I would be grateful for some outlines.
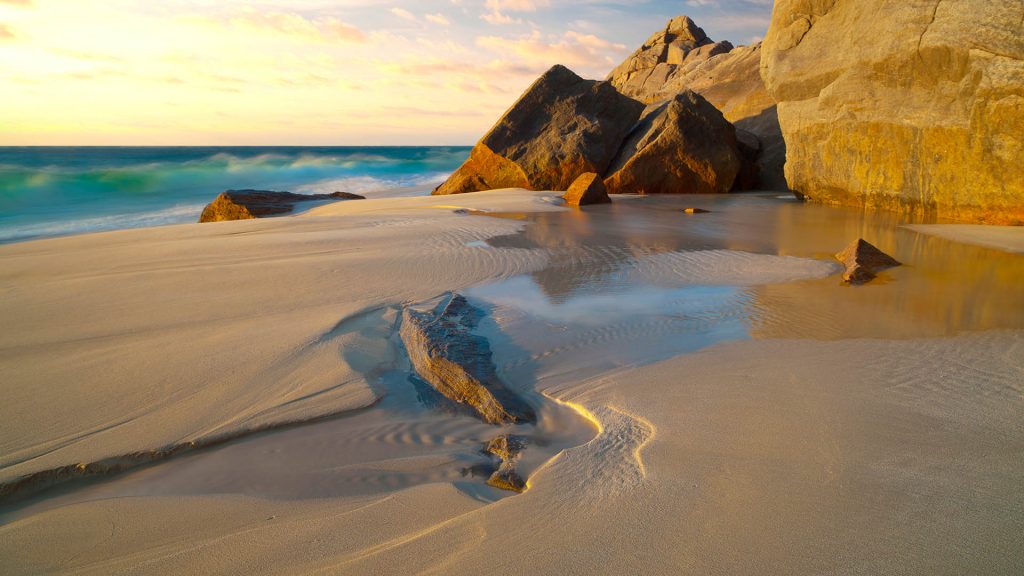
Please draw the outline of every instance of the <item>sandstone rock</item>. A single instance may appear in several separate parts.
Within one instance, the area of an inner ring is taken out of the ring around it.
[[[498,459],[500,463],[496,471],[492,473],[487,482],[490,485],[500,489],[518,492],[523,492],[526,488],[526,482],[519,474],[515,465],[527,443],[527,439],[521,436],[511,435],[503,435],[488,441],[485,445],[483,452]]]
[[[1024,20],[1019,2],[976,0],[945,0],[902,2],[879,0],[777,0],[764,45],[761,73],[776,102],[788,152],[785,172],[790,187],[812,201],[928,213],[969,221],[1012,224],[1024,222]]]
[[[783,168],[785,161],[785,145],[778,122],[775,102],[769,94],[760,75],[761,44],[734,47],[727,42],[713,42],[686,17],[679,17],[671,22],[666,29],[652,37],[635,53],[609,75],[608,79],[625,94],[649,104],[663,101],[686,89],[697,92],[719,109],[727,119],[739,128],[756,135],[762,144],[755,161],[758,178],[748,183],[741,182],[737,189],[757,188],[786,190]],[[687,55],[679,62],[669,56],[674,51],[685,50]]]
[[[537,190],[566,190],[575,179],[587,172],[604,173],[618,150],[620,144],[636,122],[644,108],[642,104],[619,93],[610,83],[584,80],[564,66],[555,66],[539,78],[473,149],[469,159],[443,184],[434,191],[435,195],[453,194],[493,189],[515,187]]]
[[[864,240],[858,239],[840,253],[836,254],[836,258],[846,266],[846,270],[843,276],[844,281],[853,284],[862,284],[868,282],[876,277],[877,273],[885,269],[902,265],[901,263]]]
[[[612,165],[605,182],[609,193],[724,193],[730,190],[740,169],[741,159],[734,128],[717,109],[696,93],[687,90],[647,114],[627,139]]]
[[[504,386],[497,375],[488,339],[471,333],[484,313],[474,307],[460,294],[447,294],[431,309],[422,311],[408,305],[403,312],[400,334],[413,367],[419,376],[444,396],[455,402],[469,406],[484,421],[493,424],[532,422],[536,420],[535,413],[528,403]]]
[[[199,219],[199,223],[252,219],[289,213],[294,209],[296,203],[321,200],[350,199],[364,199],[363,196],[342,192],[327,194],[307,195],[282,192],[251,190],[229,190],[222,193],[212,202],[205,207]]]
[[[575,180],[563,197],[567,204],[571,206],[579,206],[595,204],[610,203],[610,199],[603,181],[599,175],[591,172],[592,173],[585,173]]]

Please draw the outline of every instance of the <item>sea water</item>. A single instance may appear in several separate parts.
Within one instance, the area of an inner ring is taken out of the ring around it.
[[[468,157],[468,147],[0,147],[0,243],[88,232],[181,223],[196,222],[204,206],[224,190],[249,188],[309,193],[351,192],[365,195],[384,194],[423,193],[423,187],[440,183]]]

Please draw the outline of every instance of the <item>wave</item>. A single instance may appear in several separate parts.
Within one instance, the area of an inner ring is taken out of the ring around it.
[[[0,242],[81,232],[194,221],[192,207],[204,205],[224,190],[248,188],[313,193],[341,191],[377,195],[406,195],[420,193],[412,189],[440,183],[468,156],[468,147],[327,148],[262,148],[0,148]]]

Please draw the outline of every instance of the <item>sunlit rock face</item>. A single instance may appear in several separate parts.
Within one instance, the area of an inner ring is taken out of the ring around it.
[[[787,147],[786,177],[791,188],[813,201],[914,212],[926,212],[962,220],[998,224],[1024,223],[1024,13],[1019,1],[947,0],[892,2],[881,0],[777,0],[763,48],[761,75],[776,102]]]

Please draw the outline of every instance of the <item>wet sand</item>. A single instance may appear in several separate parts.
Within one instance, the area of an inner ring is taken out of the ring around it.
[[[454,197],[375,200],[327,205],[290,218],[106,233],[0,247],[0,373],[7,402],[1,407],[0,482],[48,468],[326,415],[338,418],[249,436],[115,476],[65,485],[0,508],[0,573],[153,573],[730,573],[1020,573],[1024,560],[1016,535],[1024,531],[1024,302],[1024,260],[1018,255],[919,234],[898,217],[801,204],[771,195],[617,199],[617,204],[578,211],[562,209],[553,194],[503,191]],[[490,339],[500,377],[541,408],[539,425],[501,428],[423,403],[394,335],[397,309],[458,289],[488,314],[478,331]],[[518,496],[492,488],[472,473],[482,442],[504,431],[530,435],[528,491]],[[861,235],[907,264],[865,287],[842,286],[832,254]],[[708,208],[711,214],[682,215],[684,205]]]

